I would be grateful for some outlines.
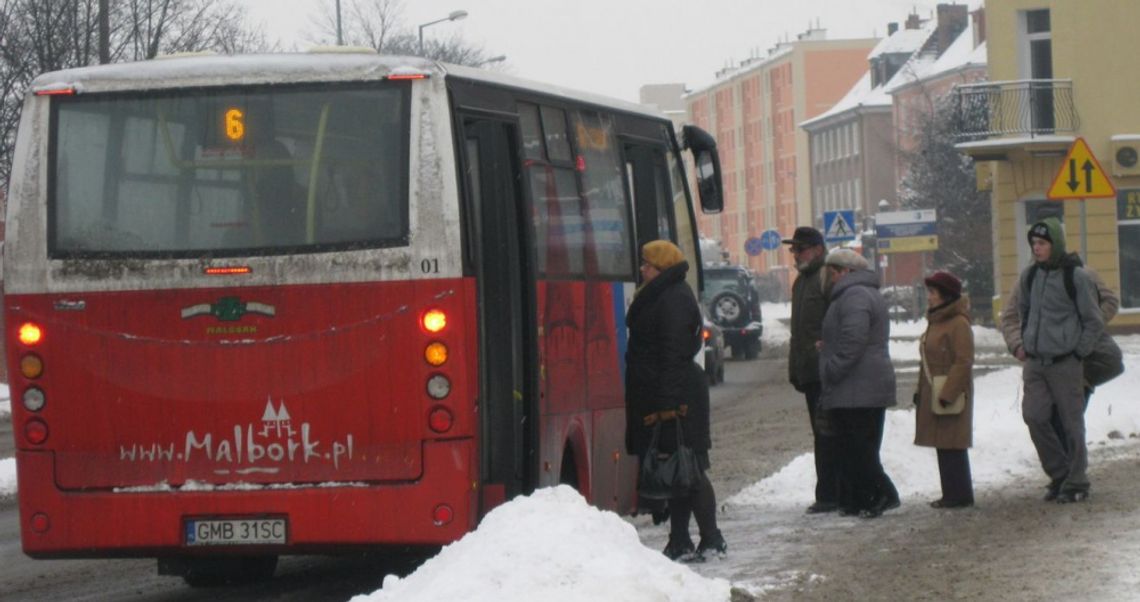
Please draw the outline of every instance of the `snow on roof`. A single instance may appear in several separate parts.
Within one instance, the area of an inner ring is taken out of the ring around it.
[[[979,56],[978,50],[972,48],[972,23],[968,25],[940,57],[921,51],[927,40],[936,32],[937,24],[931,19],[919,29],[901,30],[881,41],[868,56],[869,60],[884,54],[910,52],[910,57],[891,79],[877,87],[871,88],[871,72],[867,72],[842,99],[827,111],[811,119],[800,123],[800,127],[810,126],[846,112],[862,107],[889,107],[892,103],[891,93],[897,89],[969,63]],[[980,55],[984,64],[985,51],[982,45]]]
[[[972,66],[984,66],[988,63],[984,41],[976,49],[973,45],[973,26],[971,21],[957,37],[949,47],[935,60],[915,69],[911,77],[897,82],[893,79],[887,89],[888,94],[903,88]]]
[[[758,58],[751,58],[744,61],[738,66],[724,70],[718,73],[713,82],[707,85],[695,88],[682,96],[686,98],[706,92],[738,76],[743,75],[771,64],[783,56],[792,52],[796,43],[779,43],[768,55]]]
[[[95,92],[236,84],[318,82],[349,79],[378,80],[397,70],[413,70],[424,73],[439,72],[438,64],[420,58],[385,56],[362,52],[358,53],[290,53],[274,54],[177,56],[162,59],[84,67],[46,73],[36,78],[31,85],[32,91],[67,86],[81,92]]]
[[[31,85],[31,91],[71,88],[81,93],[219,86],[381,80],[391,75],[425,74],[429,76],[452,76],[487,82],[557,97],[573,99],[657,118],[664,118],[661,112],[640,104],[527,80],[488,70],[442,63],[415,57],[380,55],[370,51],[324,51],[317,52],[238,55],[190,55],[135,62],[85,67],[46,73],[36,78]]]
[[[929,20],[917,29],[902,29],[883,39],[872,49],[868,56],[868,60],[875,58],[883,54],[912,53],[922,47],[933,31],[936,25],[933,20]]]

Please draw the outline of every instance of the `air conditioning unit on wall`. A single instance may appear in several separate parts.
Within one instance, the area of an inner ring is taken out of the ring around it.
[[[1140,176],[1140,134],[1123,134],[1111,136],[1112,155],[1111,159],[1112,165],[1111,170],[1113,176],[1119,177]]]

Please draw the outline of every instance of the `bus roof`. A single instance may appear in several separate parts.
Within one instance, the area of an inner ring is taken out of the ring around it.
[[[84,67],[45,73],[35,79],[30,88],[33,93],[69,89],[81,94],[90,93],[220,86],[345,81],[371,81],[385,79],[393,75],[426,74],[430,76],[451,76],[576,100],[659,119],[666,119],[659,111],[643,105],[519,78],[488,70],[441,63],[417,57],[381,55],[365,50],[353,51],[320,52],[234,55],[176,55],[153,60]]]

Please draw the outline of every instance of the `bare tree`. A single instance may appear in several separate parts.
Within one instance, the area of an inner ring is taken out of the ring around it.
[[[989,232],[992,212],[988,193],[978,191],[973,160],[954,149],[960,123],[947,99],[934,102],[934,110],[920,117],[921,134],[917,148],[907,156],[908,170],[901,183],[902,206],[909,208],[932,208],[938,210],[939,248],[935,253],[936,264],[955,273],[967,283],[973,305],[980,311],[989,306],[993,291],[993,265],[991,236],[977,234]]]
[[[245,26],[245,10],[232,0],[127,0],[122,8],[125,27],[120,33],[128,52],[124,58],[132,60],[150,59],[162,54],[208,50],[227,52],[268,49],[264,36]]]
[[[112,62],[149,59],[163,53],[211,50],[227,53],[247,52],[270,49],[263,34],[246,25],[246,13],[237,0],[0,0],[0,181],[5,187],[10,173],[15,132],[27,85],[40,73],[100,63],[100,30],[101,4],[109,11],[105,19],[109,44],[105,56]]]
[[[418,56],[451,63],[466,65],[479,65],[485,63],[489,57],[485,49],[466,40],[458,34],[445,38],[433,37],[425,41],[421,55],[418,32],[405,25],[402,19],[403,0],[340,0],[342,12],[342,32],[345,45],[371,47],[381,54]],[[326,43],[337,38],[336,0],[325,0],[318,18],[316,42]]]

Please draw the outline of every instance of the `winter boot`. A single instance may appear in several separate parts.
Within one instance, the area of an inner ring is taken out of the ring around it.
[[[665,556],[671,560],[678,561],[686,561],[695,556],[695,550],[694,545],[691,540],[687,538],[679,540],[671,536],[663,552]]]
[[[702,559],[722,559],[727,557],[727,545],[720,531],[718,529],[715,533],[707,536],[702,535],[700,543],[696,551],[696,556]]]

